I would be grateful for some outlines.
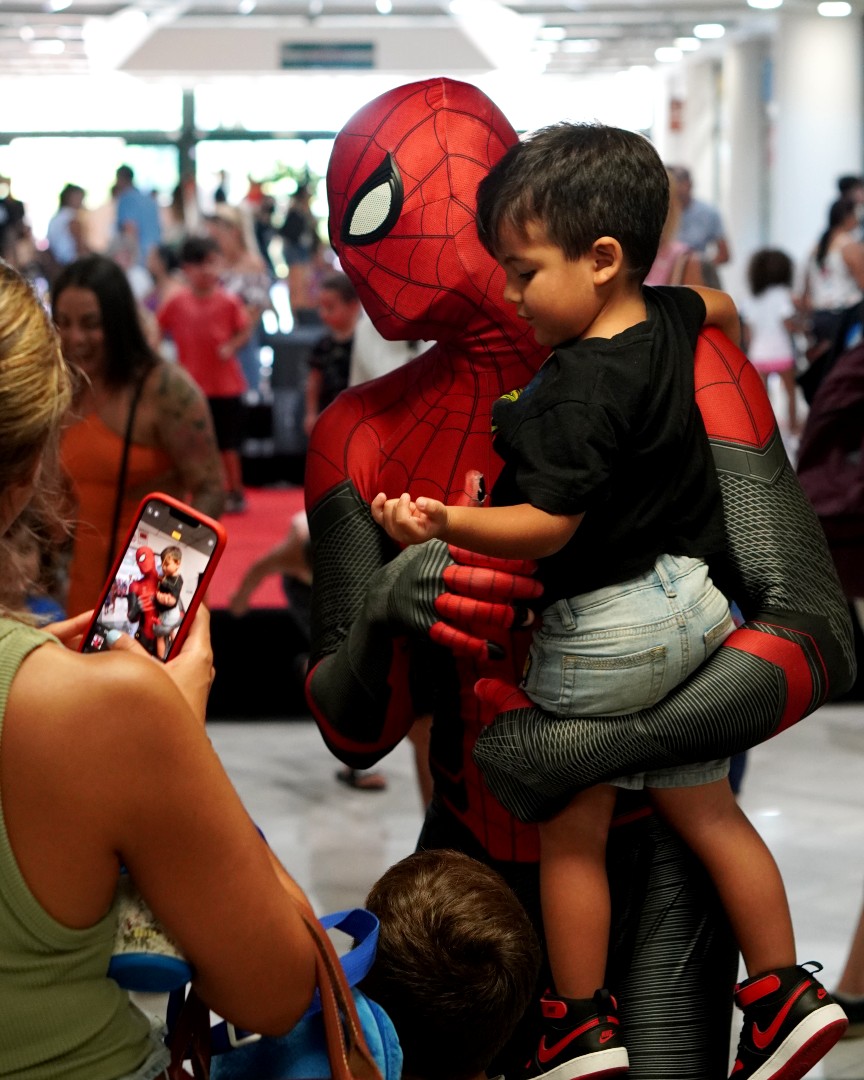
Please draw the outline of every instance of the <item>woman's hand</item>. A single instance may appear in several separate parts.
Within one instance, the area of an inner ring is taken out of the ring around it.
[[[165,665],[165,669],[175,682],[196,716],[204,722],[206,718],[206,707],[215,672],[210,634],[210,611],[202,604],[193,617],[187,636],[178,652],[172,653],[170,662]]]
[[[53,635],[65,646],[73,650],[77,650],[94,614],[91,609],[71,618],[46,625],[42,628],[45,632]]]
[[[170,664],[154,658],[141,645],[128,635],[117,631],[110,631],[106,637],[111,650],[138,652],[150,661],[163,667],[175,683],[196,717],[204,724],[206,717],[206,707],[215,672],[210,634],[210,612],[202,603],[192,620],[188,634],[179,651],[171,654]]]

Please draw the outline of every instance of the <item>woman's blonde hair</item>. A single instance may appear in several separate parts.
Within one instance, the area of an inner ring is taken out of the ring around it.
[[[61,351],[59,338],[49,314],[33,287],[12,267],[0,260],[0,491],[25,482],[41,467],[30,505],[8,535],[0,540],[6,582],[10,586],[22,547],[31,547],[34,539],[41,547],[51,540],[58,541],[65,529],[60,513],[58,447],[61,422],[71,401],[71,378]],[[6,609],[19,607],[27,582],[17,580],[11,593],[8,588],[0,589],[0,605]]]
[[[46,445],[56,436],[60,422],[70,402],[71,390],[70,376],[62,355],[58,335],[48,312],[31,285],[11,267],[0,261],[0,485],[21,482],[35,466]]]

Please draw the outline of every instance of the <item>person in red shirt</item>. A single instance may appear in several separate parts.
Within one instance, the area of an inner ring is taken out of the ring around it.
[[[226,512],[241,512],[245,507],[239,449],[241,437],[242,399],[246,384],[237,352],[250,338],[252,327],[242,302],[220,285],[220,258],[218,246],[212,238],[192,237],[185,241],[180,250],[180,262],[187,284],[171,296],[156,313],[163,335],[169,336],[175,344],[179,361],[196,381],[208,398],[225,476],[226,496]]]

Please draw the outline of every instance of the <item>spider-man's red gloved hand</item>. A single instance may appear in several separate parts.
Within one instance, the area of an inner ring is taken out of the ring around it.
[[[448,550],[453,563],[445,568],[442,576],[446,590],[434,600],[434,609],[441,618],[428,629],[432,640],[447,647],[456,654],[481,659],[500,658],[504,652],[488,638],[498,631],[529,624],[533,615],[524,602],[539,597],[543,587],[532,577],[535,567],[532,561],[497,559],[450,546]]]
[[[492,639],[496,633],[513,626],[528,625],[531,615],[524,603],[542,594],[542,587],[532,576],[534,565],[528,561],[496,559],[453,548],[434,538],[418,546],[405,549],[382,570],[367,603],[366,614],[373,621],[385,621],[402,629],[426,634],[434,641],[447,647],[455,654],[480,660],[503,658],[503,651]]]
[[[457,655],[479,660],[502,659],[505,651],[490,638],[502,631],[531,624],[532,614],[526,603],[542,594],[542,586],[532,577],[537,566],[533,561],[485,556],[432,539],[403,551],[384,571],[388,589],[386,612],[387,620],[399,622],[410,629],[422,632]],[[486,496],[484,476],[475,469],[465,474],[464,489],[456,501],[457,505],[482,506]]]

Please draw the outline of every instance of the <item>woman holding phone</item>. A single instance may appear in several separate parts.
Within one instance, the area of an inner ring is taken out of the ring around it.
[[[218,519],[224,504],[222,469],[207,401],[199,388],[180,366],[166,361],[147,343],[134,297],[122,267],[104,255],[90,255],[63,269],[52,287],[52,308],[66,360],[78,377],[68,425],[61,442],[61,460],[72,491],[75,526],[66,609],[71,615],[94,606],[126,527],[142,497],[153,489],[163,491]]]
[[[309,908],[301,891],[271,854],[242,805],[204,733],[204,711],[213,672],[206,611],[200,609],[184,647],[168,666],[149,658],[126,637],[111,654],[87,655],[73,651],[88,615],[38,630],[7,609],[0,612],[0,1075],[31,1080],[154,1080],[165,1075],[166,1052],[144,1016],[107,974],[116,927],[115,893],[121,863],[195,970],[194,985],[210,1007],[239,1026],[273,1035],[287,1032],[307,1009],[315,984],[314,946],[293,900]],[[42,518],[56,513],[55,464],[59,428],[70,397],[70,379],[54,328],[35,293],[15,271],[0,262],[0,573],[16,570],[8,533],[24,513]]]

